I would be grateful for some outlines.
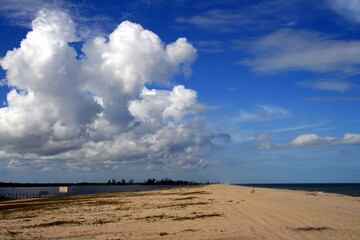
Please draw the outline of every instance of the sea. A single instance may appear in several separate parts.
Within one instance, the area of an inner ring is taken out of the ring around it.
[[[295,184],[232,184],[234,185],[245,186],[257,188],[265,188],[280,189],[297,190],[301,190],[313,192],[321,192],[341,194],[356,197],[360,197],[360,183],[297,183]]]
[[[86,186],[68,186],[68,195],[90,194],[105,193],[115,192],[130,191],[146,190],[167,188],[174,187],[179,187],[176,185],[90,185]],[[38,197],[41,191],[43,196],[50,196],[67,195],[65,194],[59,194],[59,187],[0,187],[0,196],[11,198],[25,198]]]

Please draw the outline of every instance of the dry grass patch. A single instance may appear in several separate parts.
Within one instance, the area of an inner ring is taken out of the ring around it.
[[[163,214],[136,218],[134,219],[138,220],[155,221],[165,219],[171,219],[175,221],[191,220],[208,218],[211,217],[219,217],[224,215],[217,213],[215,213],[207,214],[195,212],[193,212],[192,215],[184,216],[183,217],[179,216],[171,216]]]
[[[22,216],[17,216],[12,219],[26,219],[24,220],[31,219],[37,217],[37,215],[20,215]]]
[[[194,191],[192,192],[182,192],[178,194],[181,195],[190,195],[205,194],[211,194],[209,192],[203,191]]]
[[[175,221],[192,220],[198,219],[202,219],[212,217],[220,217],[224,215],[217,213],[213,213],[211,214],[199,214],[191,216],[180,217],[176,217],[172,219]]]
[[[84,203],[81,203],[82,206],[94,206],[111,205],[117,205],[130,203],[132,202],[126,201],[109,200],[102,200],[98,201],[92,201]]]
[[[196,199],[199,197],[190,196],[190,197],[176,198],[172,200],[176,200],[175,201],[190,200]]]
[[[129,206],[120,206],[122,207],[118,207],[113,210],[120,211],[127,211],[131,209],[131,207]]]
[[[12,237],[15,237],[18,233],[19,235],[19,232],[13,231],[6,229],[5,231],[5,235]]]
[[[195,232],[198,230],[194,229],[184,229],[186,230],[182,230],[182,232]]]
[[[70,220],[67,221],[63,220],[59,220],[57,221],[51,222],[34,225],[28,226],[25,228],[33,228],[50,227],[54,226],[71,225],[81,225],[82,223],[82,222]]]
[[[202,205],[206,205],[210,203],[207,202],[191,202],[187,203],[182,203],[176,204],[160,205],[155,208],[169,208],[173,207],[180,208],[184,208],[190,206]]]
[[[120,221],[120,219],[117,220],[119,221],[113,220],[102,219],[98,219],[93,222],[91,223],[94,224],[98,224],[102,225],[103,224],[112,223]]]
[[[161,215],[157,215],[147,216],[146,217],[134,218],[137,220],[155,221],[163,219],[172,218],[173,218],[172,216],[168,216],[164,214],[159,214]]]

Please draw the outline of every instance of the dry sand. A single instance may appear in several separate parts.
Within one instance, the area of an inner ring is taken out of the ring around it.
[[[209,186],[162,190],[75,196],[59,201],[55,199],[37,202],[20,202],[14,209],[14,202],[10,205],[0,204],[0,239],[190,239],[323,239],[360,239],[360,198],[325,193],[317,194],[304,191],[296,191],[256,188],[255,193],[251,193],[252,188],[227,185],[209,185]]]

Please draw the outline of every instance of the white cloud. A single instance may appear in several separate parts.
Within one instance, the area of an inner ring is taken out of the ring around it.
[[[304,147],[326,147],[334,145],[339,145],[356,144],[360,144],[360,134],[347,133],[342,137],[321,137],[315,134],[307,134],[301,135],[293,139],[289,144],[289,146]]]
[[[64,12],[40,11],[37,18],[33,22],[33,31],[28,33],[27,38],[22,41],[21,48],[8,51],[5,57],[1,59],[1,67],[6,70],[6,77],[9,85],[21,90],[12,90],[7,96],[8,107],[0,108],[0,129],[1,137],[0,142],[11,149],[25,152],[32,151],[44,154],[56,153],[62,149],[67,149],[75,147],[81,143],[86,124],[89,124],[101,109],[97,103],[81,89],[81,81],[77,71],[80,66],[75,58],[76,54],[74,50],[68,46],[67,42],[76,40],[74,24]]]
[[[330,39],[320,33],[306,30],[280,29],[268,35],[264,36],[250,44],[247,50],[253,57],[239,62],[239,64],[247,65],[256,71],[273,73],[285,71],[308,71],[322,73],[341,73],[346,75],[359,73],[360,59],[360,41],[353,40],[353,41],[338,40]]]
[[[346,133],[342,139],[340,141],[345,144],[360,144],[360,134],[358,134]]]
[[[310,88],[320,90],[333,91],[342,92],[346,92],[356,87],[357,85],[349,81],[343,80],[337,80],[327,79],[329,80],[311,81],[307,81],[297,82],[296,85]]]
[[[138,100],[130,101],[129,106],[129,110],[132,115],[136,118],[142,121],[161,121],[170,118],[177,120],[181,120],[185,115],[194,114],[201,110],[202,105],[196,102],[197,95],[196,91],[188,89],[181,85],[174,87],[172,91],[162,90],[154,90],[156,89],[149,90],[145,88],[141,94],[142,100]]]
[[[328,136],[322,137],[316,134],[310,133],[308,134],[304,134],[296,137],[288,143],[282,144],[275,144],[271,143],[270,136],[265,134],[259,135],[256,139],[257,143],[256,148],[261,149],[289,148],[295,148],[293,147],[302,148],[321,148],[340,145],[355,145],[360,144],[360,134],[351,133],[347,133],[342,137],[330,137]]]
[[[291,113],[283,108],[277,106],[271,105],[257,105],[255,109],[256,110],[248,111],[241,110],[239,115],[236,119],[236,121],[240,122],[255,121],[266,121],[274,119],[282,118],[291,116]]]
[[[315,134],[303,134],[305,135],[301,135],[293,139],[290,144],[296,146],[310,146],[314,144],[315,143],[317,143],[322,140],[329,141],[333,140],[333,138],[325,138],[323,139],[319,136]]]
[[[145,85],[154,82],[168,87],[174,74],[189,74],[190,64],[196,59],[196,49],[183,37],[167,45],[154,33],[144,29],[139,25],[126,21],[122,23],[108,36],[108,40],[102,37],[97,37],[84,43],[82,50],[85,56],[76,60],[77,52],[67,44],[78,39],[75,24],[66,13],[58,11],[41,10],[32,24],[32,30],[21,43],[20,47],[8,52],[1,60],[0,65],[6,72],[6,82],[14,89],[7,94],[7,106],[0,109],[0,150],[6,152],[6,156],[0,158],[9,162],[9,168],[16,169],[31,167],[28,163],[37,159],[34,166],[40,170],[68,168],[81,171],[88,171],[103,167],[117,169],[126,163],[140,163],[152,168],[183,169],[192,169],[204,167],[208,162],[204,159],[215,147],[214,140],[218,137],[205,129],[206,122],[197,116],[198,112],[208,108],[197,101],[197,92],[180,85],[168,90],[146,89]]]
[[[352,21],[357,22],[357,23],[360,22],[360,0],[328,0],[329,3],[331,8],[346,18],[347,18]]]

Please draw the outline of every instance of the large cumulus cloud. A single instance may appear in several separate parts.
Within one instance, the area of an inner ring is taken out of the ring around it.
[[[7,105],[0,109],[0,159],[7,160],[9,168],[25,166],[30,161],[43,170],[49,171],[55,166],[86,170],[96,167],[105,167],[117,169],[123,163],[144,163],[146,168],[191,169],[204,167],[208,162],[203,158],[215,148],[213,141],[217,135],[205,129],[206,121],[196,114],[206,107],[198,102],[196,92],[181,85],[175,86],[170,90],[148,89],[149,84],[170,86],[172,77],[177,74],[187,74],[191,73],[190,64],[196,59],[196,49],[183,37],[166,46],[154,32],[143,29],[140,25],[126,21],[121,23],[109,36],[96,38],[89,40],[78,39],[75,24],[67,14],[57,11],[41,10],[32,24],[32,29],[21,43],[20,47],[9,51],[1,60],[1,66],[6,72],[6,82],[12,89],[7,96]],[[69,43],[83,40],[81,51],[74,49]]]

